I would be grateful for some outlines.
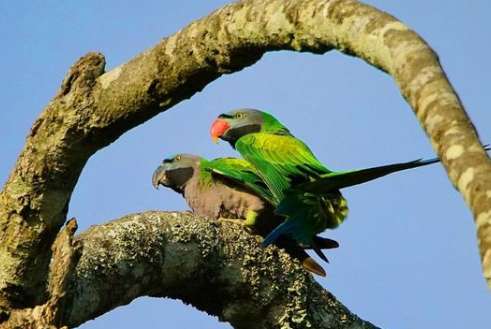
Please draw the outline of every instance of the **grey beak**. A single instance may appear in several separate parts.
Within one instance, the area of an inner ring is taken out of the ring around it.
[[[164,166],[159,166],[154,172],[152,176],[152,184],[155,189],[158,189],[161,182],[165,181],[166,179],[166,173],[164,168],[162,167]]]

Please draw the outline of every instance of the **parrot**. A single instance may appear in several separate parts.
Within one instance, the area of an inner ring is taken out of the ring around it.
[[[219,115],[211,125],[210,134],[215,142],[221,139],[229,143],[247,161],[253,166],[271,193],[276,214],[283,216],[285,220],[266,236],[262,246],[267,246],[283,235],[291,237],[300,244],[311,245],[314,250],[319,251],[313,237],[327,229],[334,229],[344,221],[348,214],[347,202],[341,193],[340,189],[363,183],[398,171],[428,165],[440,161],[436,158],[427,160],[418,160],[357,170],[341,171],[332,171],[322,164],[306,144],[291,133],[288,128],[272,115],[258,109],[238,109]]]
[[[274,213],[275,206],[272,202],[273,198],[268,188],[257,174],[253,166],[245,160],[236,158],[219,158],[211,160],[192,154],[178,154],[172,157],[164,159],[162,163],[154,172],[152,178],[152,184],[156,189],[160,185],[170,188],[183,196],[192,210],[195,214],[215,219],[243,219],[243,224],[260,235],[265,236],[285,219]],[[312,258],[305,252],[304,248],[310,248],[306,245],[300,245],[288,237],[284,237],[276,242],[279,247],[284,249],[293,257],[299,260],[305,269],[320,276],[326,276],[325,270]],[[316,236],[314,240],[319,248],[328,249],[338,247],[338,243],[333,240]]]

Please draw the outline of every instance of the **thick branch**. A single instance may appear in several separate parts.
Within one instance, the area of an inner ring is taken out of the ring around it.
[[[68,329],[61,324],[67,313],[67,300],[72,297],[66,294],[74,274],[81,252],[81,243],[73,241],[73,236],[77,228],[77,224],[75,219],[70,219],[64,229],[60,231],[52,246],[52,260],[50,266],[48,285],[49,298],[46,303],[30,308],[17,309],[10,312],[0,322],[0,328],[11,329],[58,329],[56,328]]]
[[[95,78],[103,73],[105,61],[101,54],[88,54],[77,62],[70,70],[58,94],[36,121],[33,126],[14,169],[0,194],[0,262],[0,309],[38,304],[47,298],[45,287],[51,253],[51,246],[59,229],[65,221],[71,194],[83,167],[91,154],[98,150],[91,143],[92,132],[86,123],[91,114],[90,110],[95,101],[91,94],[92,88],[95,84]]]
[[[283,49],[321,53],[333,48],[361,58],[393,75],[403,95],[412,107],[442,160],[453,183],[460,190],[476,219],[485,276],[491,281],[491,163],[480,145],[474,129],[431,48],[416,34],[391,16],[353,0],[308,0],[300,1],[270,0],[249,0],[226,6],[207,17],[197,21],[127,63],[104,74],[104,58],[98,54],[89,54],[73,66],[56,98],[50,103],[34,126],[14,170],[0,195],[0,297],[0,314],[5,307],[37,303],[46,298],[45,288],[51,244],[64,221],[72,190],[87,159],[97,150],[117,139],[122,133],[191,96],[222,74],[234,72],[254,63],[267,51]]]
[[[369,323],[361,320],[352,314],[314,280],[311,275],[305,272],[299,263],[277,248],[262,249],[257,238],[245,232],[240,225],[207,220],[188,213],[146,212],[125,217],[107,224],[93,227],[75,239],[82,245],[82,254],[66,292],[67,308],[72,312],[66,313],[62,323],[70,327],[75,326],[117,307],[128,303],[140,296],[168,297],[179,299],[230,323],[237,328],[375,328]]]
[[[242,226],[225,222],[213,221],[187,213],[165,212],[147,212],[128,216],[103,225],[93,227],[76,238],[72,238],[76,224],[74,220],[68,222],[55,241],[50,269],[50,297],[47,303],[35,307],[13,310],[7,321],[0,322],[0,328],[49,329],[74,327],[142,296],[164,297],[178,299],[231,324],[236,328],[334,328],[367,329],[376,327],[353,314],[318,284],[303,268],[299,262],[275,247],[261,248],[258,237],[248,234]]]

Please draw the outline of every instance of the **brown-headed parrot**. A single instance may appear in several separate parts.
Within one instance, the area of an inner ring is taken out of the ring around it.
[[[193,212],[199,215],[211,218],[245,219],[244,224],[258,234],[265,236],[284,221],[283,217],[274,213],[275,207],[271,202],[273,198],[269,190],[255,170],[246,160],[234,158],[220,158],[212,160],[207,160],[199,156],[187,154],[179,154],[173,157],[165,159],[155,171],[152,178],[152,183],[156,188],[160,185],[166,186],[183,195]],[[276,241],[277,245],[287,251],[291,256],[300,260],[304,267],[309,271],[322,276],[326,275],[324,269],[303,250],[310,245],[301,245],[286,236]],[[314,237],[315,244],[320,248],[325,249],[338,247],[337,241],[319,237]]]

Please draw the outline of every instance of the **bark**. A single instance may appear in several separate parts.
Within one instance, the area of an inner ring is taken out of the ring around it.
[[[187,213],[163,212],[147,212],[127,216],[103,225],[95,226],[72,240],[73,227],[77,224],[72,220],[58,237],[54,253],[58,255],[59,261],[53,264],[50,285],[51,299],[44,305],[12,312],[9,323],[11,328],[73,327],[98,316],[118,306],[127,304],[139,296],[169,297],[179,299],[232,324],[236,328],[377,328],[371,324],[358,318],[321,287],[302,267],[300,263],[278,248],[261,249],[258,237],[246,233],[240,225],[210,220]]]
[[[491,286],[491,164],[459,99],[445,75],[434,52],[417,34],[388,14],[354,0],[310,0],[296,1],[274,0],[249,0],[228,5],[165,39],[127,63],[104,74],[105,59],[101,54],[91,53],[83,57],[70,69],[59,91],[34,124],[16,164],[0,195],[0,309],[0,319],[7,319],[12,310],[33,309],[53,300],[50,284],[49,265],[54,241],[65,220],[70,197],[84,164],[93,153],[117,139],[121,134],[201,90],[209,83],[223,74],[237,71],[256,62],[265,52],[282,49],[323,53],[335,48],[347,54],[356,56],[392,75],[399,87],[404,98],[408,101],[442,161],[452,182],[461,193],[473,213],[477,229],[484,274]]]

